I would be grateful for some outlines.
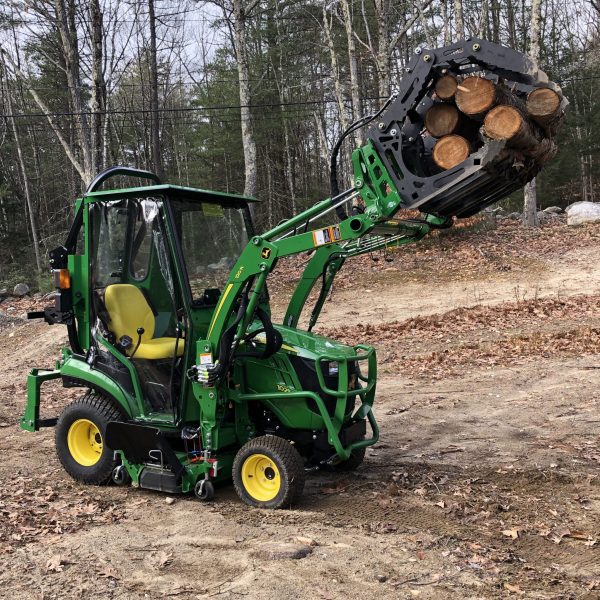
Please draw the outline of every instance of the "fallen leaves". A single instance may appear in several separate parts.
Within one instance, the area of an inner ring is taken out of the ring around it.
[[[564,538],[569,538],[575,540],[584,541],[586,546],[591,547],[595,546],[597,544],[597,540],[592,536],[581,531],[575,530],[571,530],[565,527],[557,527],[543,536],[546,537],[556,544],[560,544]]]
[[[542,357],[594,355],[600,353],[600,295],[579,295],[563,299],[547,298],[504,303],[500,305],[464,307],[443,313],[378,324],[358,324],[327,329],[322,333],[348,344],[365,343],[376,346],[382,358],[379,363],[388,371],[400,371],[408,378],[426,376],[434,379],[463,374],[467,367],[480,368],[510,366],[517,360],[530,361]],[[541,330],[550,320],[554,324],[550,331]],[[440,348],[431,349],[432,345]]]
[[[11,486],[5,486],[0,489],[0,517],[3,521],[3,525],[0,529],[0,553],[12,552],[16,546],[35,541],[41,543],[53,543],[57,537],[77,531],[90,524],[106,524],[118,522],[125,514],[125,510],[108,501],[99,501],[91,502],[86,495],[79,496],[69,492],[69,488],[63,488],[59,491],[44,482],[54,476],[44,473],[38,475],[35,481],[31,478],[20,476],[14,478]]]

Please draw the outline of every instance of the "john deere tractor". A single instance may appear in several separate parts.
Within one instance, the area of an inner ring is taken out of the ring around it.
[[[214,486],[231,479],[240,498],[251,506],[274,508],[290,506],[302,493],[306,473],[326,466],[346,470],[356,469],[380,434],[373,410],[377,379],[376,350],[362,343],[351,347],[312,332],[334,279],[349,258],[417,241],[433,230],[450,227],[455,219],[470,216],[522,186],[539,172],[537,159],[480,133],[468,157],[451,169],[441,170],[431,159],[431,141],[423,125],[425,113],[438,101],[435,84],[450,73],[459,82],[473,75],[507,87],[522,100],[535,89],[553,86],[527,57],[479,39],[439,49],[417,51],[396,93],[380,110],[350,127],[342,137],[369,123],[366,145],[353,151],[353,188],[337,193],[337,144],[332,158],[332,196],[260,235],[250,219],[254,198],[162,183],[153,173],[117,166],[100,173],[75,204],[74,221],[64,244],[49,253],[56,284],[55,305],[28,316],[67,326],[69,342],[52,370],[33,368],[28,378],[27,404],[20,426],[29,431],[55,425],[57,457],[71,477],[88,484],[114,483],[174,493],[192,492],[202,500],[213,498]],[[285,257],[309,254],[303,273],[291,296],[283,322],[272,322],[267,281],[279,262],[275,277],[285,277]],[[41,384],[56,379],[83,390],[81,397],[66,407],[58,418],[40,418]],[[137,187],[105,189],[117,175],[140,180]],[[317,294],[305,330],[297,324],[314,287]]]

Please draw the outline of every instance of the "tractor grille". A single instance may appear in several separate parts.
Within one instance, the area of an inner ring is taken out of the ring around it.
[[[289,358],[301,384],[303,390],[313,392],[321,397],[325,404],[327,411],[330,416],[334,415],[337,399],[333,396],[327,394],[322,390],[317,377],[315,361],[310,359],[297,356],[290,356]],[[339,379],[338,374],[333,375],[329,375],[329,364],[323,361],[322,366],[325,384],[329,388],[334,390],[339,388]],[[347,390],[356,389],[357,385],[357,363],[349,360],[348,365],[349,383]],[[349,394],[345,412],[347,414],[353,411],[357,397]],[[313,399],[307,399],[309,409],[318,414],[319,410]]]

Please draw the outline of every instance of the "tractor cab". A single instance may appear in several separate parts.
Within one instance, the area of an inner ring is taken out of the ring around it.
[[[71,307],[72,318],[69,322],[71,348],[75,354],[83,356],[91,369],[116,381],[128,397],[136,399],[138,405],[133,412],[148,420],[174,424],[182,418],[189,392],[189,383],[184,375],[195,352],[193,340],[206,337],[208,327],[231,270],[247,243],[251,224],[248,204],[252,199],[234,195],[169,185],[158,185],[103,191],[92,190],[78,201],[77,216],[69,238],[75,245],[54,251],[54,259],[58,262],[60,253],[67,255],[68,286],[59,289],[57,305],[67,309],[52,315],[57,323]]]

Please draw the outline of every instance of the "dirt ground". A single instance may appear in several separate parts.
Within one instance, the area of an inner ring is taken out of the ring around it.
[[[64,339],[62,329],[19,321],[21,305],[0,306],[0,556],[0,597],[20,598],[172,598],[325,599],[350,598],[600,598],[600,364],[600,226],[573,231],[552,226],[530,236],[505,228],[461,238],[452,251],[443,242],[395,256],[393,263],[364,264],[359,277],[336,290],[324,312],[320,331],[348,341],[366,340],[378,347],[381,370],[376,409],[382,437],[355,475],[319,472],[308,477],[304,498],[293,510],[267,511],[245,507],[229,485],[218,487],[215,501],[206,505],[188,496],[168,503],[164,494],[112,487],[94,488],[76,484],[63,472],[55,456],[52,430],[34,434],[20,431],[15,423],[25,404],[25,375],[31,366],[51,366]],[[54,386],[45,398],[44,414],[53,415],[78,392]],[[271,545],[286,542],[307,548],[302,559],[271,558]]]

